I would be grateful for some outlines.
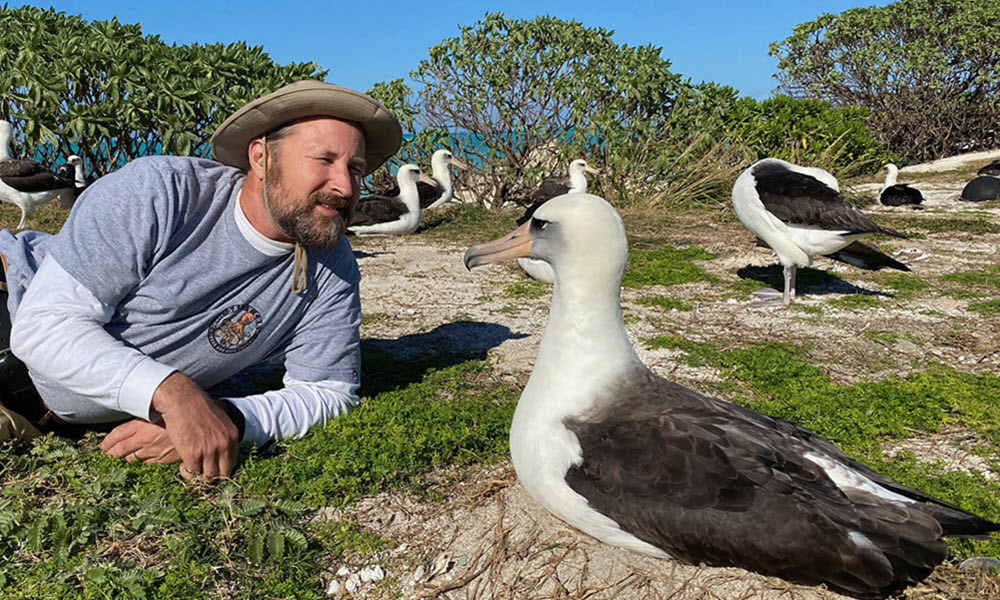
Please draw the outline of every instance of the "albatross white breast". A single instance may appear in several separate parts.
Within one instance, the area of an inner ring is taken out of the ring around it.
[[[808,430],[698,393],[656,376],[641,363],[629,341],[621,318],[619,289],[627,258],[627,243],[621,218],[603,199],[587,194],[569,194],[549,201],[508,237],[470,248],[464,258],[467,268],[526,255],[552,265],[555,277],[551,307],[533,372],[518,402],[510,433],[511,457],[518,476],[528,493],[559,518],[602,541],[650,555],[718,566],[737,566],[807,584],[820,585],[860,598],[881,598],[923,578],[948,555],[943,535],[984,536],[1000,526],[885,478],[853,460]]]
[[[517,222],[519,226],[529,220],[534,212],[541,206],[553,198],[569,193],[583,193],[587,191],[588,183],[586,173],[599,174],[598,170],[591,167],[584,159],[578,159],[571,162],[568,168],[568,177],[546,178],[530,196],[532,203]],[[518,263],[526,273],[533,279],[547,283],[553,284],[554,278],[551,267],[544,261],[524,257],[518,259]]]
[[[906,265],[859,241],[865,234],[882,233],[901,238],[906,237],[896,231],[878,226],[859,210],[850,205],[839,192],[839,187],[832,175],[820,169],[797,166],[779,159],[769,158],[757,162],[742,173],[733,187],[732,201],[735,212],[743,225],[776,253],[784,271],[784,291],[780,296],[773,290],[762,290],[755,294],[770,301],[780,299],[786,307],[795,295],[795,274],[798,267],[811,266],[814,256],[821,255],[866,269],[875,270],[887,267],[904,271],[910,270]]]

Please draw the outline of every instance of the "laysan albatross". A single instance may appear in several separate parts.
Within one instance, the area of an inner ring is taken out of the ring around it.
[[[23,228],[26,224],[27,217],[31,215],[37,205],[47,202],[64,194],[73,194],[74,179],[52,171],[34,160],[10,158],[9,147],[12,136],[12,127],[9,122],[0,120],[0,147],[3,153],[3,160],[0,160],[0,200],[14,204],[21,209],[21,218],[17,228]]]
[[[795,165],[779,159],[767,158],[754,164],[743,172],[734,184],[732,202],[736,214],[743,225],[776,253],[783,267],[784,289],[782,295],[770,289],[757,291],[756,295],[769,302],[779,299],[785,307],[795,295],[795,275],[798,267],[811,266],[814,256],[821,255],[865,269],[876,270],[886,267],[904,271],[910,271],[908,266],[857,240],[869,234],[882,233],[901,238],[906,237],[891,229],[878,226],[859,210],[850,205],[839,192],[839,187],[832,175],[820,169]]]
[[[977,171],[977,175],[984,176],[996,176],[1000,177],[1000,160],[994,160],[994,161],[982,167]]]
[[[452,200],[454,196],[454,184],[450,171],[450,165],[465,170],[469,167],[462,161],[454,157],[453,153],[449,150],[441,148],[433,153],[431,161],[432,175],[429,180],[419,180],[417,184],[421,210],[428,210],[436,208]],[[400,194],[399,184],[382,190],[375,190],[374,196],[394,197]]]
[[[71,178],[74,182],[73,188],[68,192],[60,196],[60,204],[63,208],[70,209],[76,200],[90,184],[85,172],[84,160],[77,155],[70,155],[67,159],[66,163],[57,168],[57,173],[66,178]]]
[[[923,200],[922,193],[917,189],[912,187],[907,184],[897,184],[899,169],[894,163],[890,163],[884,166],[885,179],[884,183],[880,191],[879,198],[880,203],[887,206],[917,205],[922,204]]]
[[[568,177],[546,178],[530,196],[532,203],[517,221],[518,226],[527,222],[538,208],[553,198],[569,193],[582,193],[587,191],[588,183],[586,173],[599,174],[598,170],[592,167],[584,159],[578,159],[571,162],[568,168]],[[518,263],[529,277],[541,282],[552,284],[554,279],[551,267],[544,261],[524,257],[518,259]]]
[[[627,240],[620,216],[601,198],[586,194],[570,194],[551,200],[507,237],[470,248],[464,257],[467,268],[526,255],[550,263],[556,276],[551,306],[532,374],[517,404],[510,432],[511,458],[520,481],[533,498],[562,520],[599,540],[644,554],[718,566],[735,566],[809,585],[821,585],[858,598],[881,598],[925,578],[949,553],[944,535],[985,536],[1000,526],[890,480],[851,459],[831,443],[789,421],[773,418],[692,391],[656,375],[643,365],[631,345],[621,317],[620,284],[627,260]]]
[[[407,235],[416,231],[420,223],[421,211],[417,187],[417,181],[430,181],[415,164],[407,164],[400,166],[397,175],[399,191],[398,196],[371,196],[360,199],[348,228],[353,233],[360,236],[389,235]]]

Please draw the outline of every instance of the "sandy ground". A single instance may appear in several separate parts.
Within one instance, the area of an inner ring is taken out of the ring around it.
[[[324,583],[333,582],[330,595],[382,598],[520,598],[829,599],[841,596],[733,569],[716,569],[648,558],[602,544],[565,525],[529,499],[507,462],[472,473],[442,474],[444,501],[426,502],[396,491],[369,498],[350,508],[321,511],[319,518],[353,519],[365,530],[394,541],[395,547],[376,556],[349,556],[343,564],[324,565]],[[668,236],[707,248],[717,259],[698,263],[720,281],[622,291],[627,327],[643,361],[659,374],[694,388],[720,377],[710,369],[688,367],[679,362],[675,351],[646,349],[639,340],[669,333],[697,341],[724,340],[733,347],[773,340],[809,345],[809,359],[841,384],[904,374],[938,361],[969,372],[1000,372],[1000,319],[967,311],[969,301],[929,292],[910,302],[894,298],[875,275],[820,258],[814,268],[836,271],[843,279],[799,289],[798,305],[820,307],[823,314],[749,307],[750,296],[736,292],[728,285],[776,263],[769,251],[754,247],[752,236],[737,222],[707,223],[680,218]],[[361,240],[355,246],[362,273],[363,311],[374,318],[361,328],[365,345],[407,359],[435,352],[468,356],[488,355],[503,377],[522,384],[529,376],[547,314],[549,295],[536,300],[510,299],[502,293],[504,285],[525,278],[515,267],[499,265],[467,271],[461,262],[466,246],[430,243],[417,237]],[[945,233],[879,243],[927,282],[955,271],[978,271],[1000,263],[1000,234]],[[1000,209],[972,206],[957,199],[964,181],[919,185],[927,199],[923,210],[873,205],[865,209],[876,221],[896,217],[937,218],[967,212],[1000,224]],[[887,448],[891,452],[907,449],[928,460],[943,458],[951,469],[975,469],[994,479],[990,464],[972,453],[976,440],[963,431],[952,429]],[[974,598],[990,585],[969,593],[953,587],[978,576],[955,571],[906,592],[909,598]],[[639,298],[664,294],[683,299],[697,308],[692,311],[669,311],[635,304]],[[857,309],[831,307],[829,300],[856,294],[875,294],[882,300],[877,306]],[[374,583],[357,582],[360,567],[377,564],[387,577]],[[954,159],[945,159],[938,169],[954,169]],[[920,165],[902,170],[901,183],[908,170],[932,168]],[[985,164],[993,155],[970,159]],[[877,193],[877,184],[858,188]],[[887,335],[864,337],[866,331]]]

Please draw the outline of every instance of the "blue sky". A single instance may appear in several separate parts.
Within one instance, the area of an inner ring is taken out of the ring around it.
[[[244,41],[263,47],[277,63],[315,61],[330,71],[326,80],[364,91],[376,82],[405,77],[427,54],[427,48],[459,33],[459,26],[471,26],[487,12],[504,12],[508,17],[526,19],[545,14],[615,31],[614,41],[631,45],[653,44],[662,48],[661,56],[672,62],[674,71],[697,82],[705,80],[730,85],[755,98],[767,98],[778,83],[771,77],[776,71],[776,61],[767,55],[769,43],[787,38],[796,24],[808,21],[825,12],[837,13],[854,6],[885,5],[888,0],[854,2],[842,0],[687,0],[680,2],[669,0],[524,0],[481,3],[455,0],[428,2],[313,0],[288,0],[258,4],[252,1],[208,0],[129,1],[89,0],[29,4],[73,14],[88,20],[103,20],[117,16],[121,22],[140,23],[145,34],[156,34],[169,43],[204,43]],[[27,3],[10,2],[11,7]]]

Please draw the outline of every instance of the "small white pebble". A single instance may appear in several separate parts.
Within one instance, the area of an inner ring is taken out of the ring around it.
[[[386,575],[383,569],[379,565],[375,565],[370,568],[370,581],[380,581],[385,578]]]
[[[337,576],[341,577],[345,577],[351,575],[351,572],[349,568],[345,566],[343,566],[336,572]]]
[[[349,576],[345,583],[345,587],[349,593],[353,595],[362,585],[360,577],[356,574],[351,574],[353,575]]]
[[[334,579],[330,583],[327,589],[326,594],[329,596],[337,595],[341,589],[341,584],[338,580]]]
[[[426,570],[424,566],[420,565],[416,570],[413,576],[414,583],[423,581],[426,575]]]

